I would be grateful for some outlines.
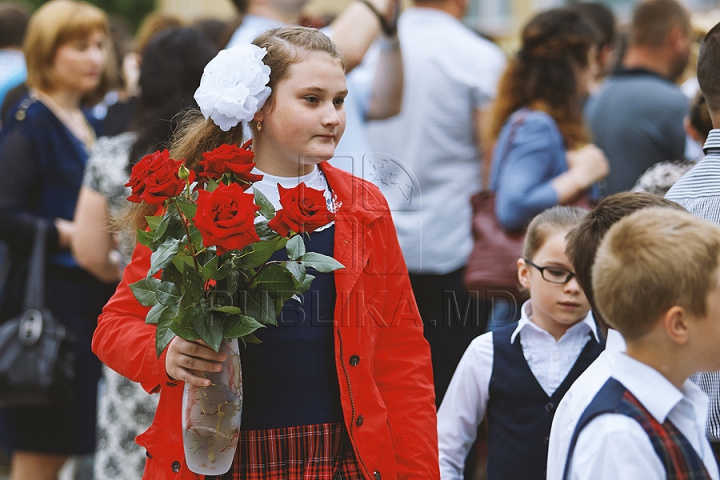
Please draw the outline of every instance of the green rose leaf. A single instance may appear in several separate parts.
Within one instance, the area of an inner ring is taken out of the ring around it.
[[[255,288],[269,292],[274,298],[276,293],[285,292],[290,292],[290,296],[294,291],[293,275],[284,266],[277,264],[269,264],[258,272],[250,288]]]
[[[224,313],[230,315],[238,315],[242,313],[241,309],[237,307],[233,306],[222,306],[218,307],[212,307],[211,310],[213,312],[219,312]]]
[[[270,229],[267,225],[268,221],[261,221],[255,224],[256,233],[263,242],[267,241],[271,241],[278,238],[279,236],[274,230]]]
[[[173,257],[171,262],[176,268],[180,273],[184,272],[185,267],[189,266],[194,269],[194,264],[193,257],[184,253],[180,253]]]
[[[238,315],[232,317],[224,323],[224,332],[223,334],[225,338],[238,338],[252,333],[259,328],[265,328],[262,324],[256,321],[254,318],[242,315]]]
[[[257,189],[253,189],[255,200],[256,205],[260,206],[259,214],[266,218],[267,220],[271,220],[275,215],[275,208],[267,197],[261,192]]]
[[[202,281],[203,283],[207,282],[210,278],[217,280],[218,272],[218,268],[219,256],[215,255],[204,265],[203,264]]]
[[[305,277],[306,273],[306,268],[304,264],[294,261],[289,261],[284,265],[287,269],[299,283],[302,283]]]
[[[189,341],[193,341],[200,338],[194,328],[195,327],[190,326],[182,325],[175,322],[170,322],[169,328],[179,337]]]
[[[148,224],[150,231],[150,232],[154,232],[157,228],[163,218],[163,216],[145,216],[145,218]]]
[[[238,289],[240,280],[240,272],[235,270],[229,273],[227,277],[225,286],[226,290],[229,295],[235,295]]]
[[[242,309],[247,316],[251,316],[264,325],[277,325],[275,304],[267,291],[263,291],[258,289],[254,289],[249,291],[241,291],[240,300]]]
[[[255,333],[250,333],[250,334],[240,337],[245,347],[248,344],[259,344],[263,343],[253,334]]]
[[[286,246],[288,258],[292,260],[299,260],[306,252],[305,244],[301,235],[295,235],[288,241]]]
[[[191,203],[184,199],[178,198],[178,204],[181,210],[186,217],[186,218],[190,219],[194,218],[197,210],[197,206],[195,204]]]
[[[313,252],[309,252],[304,255],[300,259],[305,265],[307,267],[313,268],[322,273],[328,273],[336,270],[346,268],[339,262],[331,257]]]
[[[193,268],[185,268],[183,275],[183,280],[182,284],[185,294],[192,298],[195,302],[200,300],[203,296],[204,292],[203,286],[204,284],[202,275]]]
[[[176,285],[170,282],[161,282],[157,287],[156,291],[157,299],[161,304],[168,306],[174,306],[178,305],[181,299],[181,295],[176,286]]]
[[[148,324],[158,324],[160,316],[167,307],[161,303],[157,303],[149,310],[146,316],[145,323]]]
[[[236,268],[255,268],[265,263],[272,255],[275,251],[276,243],[271,241],[267,242],[257,242],[251,245],[252,251],[246,251],[234,259],[234,264]]]
[[[141,305],[149,307],[154,306],[158,301],[156,293],[156,290],[161,281],[153,277],[149,277],[141,280],[130,285],[130,287],[135,297]]]
[[[181,272],[177,268],[173,261],[163,268],[161,278],[162,282],[170,282],[176,285],[181,285],[183,276]]]
[[[151,276],[167,266],[171,261],[173,257],[177,254],[179,246],[179,240],[174,238],[167,238],[151,256],[151,267],[147,276]]]
[[[310,287],[312,282],[315,278],[313,275],[307,274],[304,280],[300,284],[297,288],[297,292],[304,293],[309,290]]]
[[[170,320],[166,320],[158,323],[156,333],[156,354],[159,359],[162,353],[170,342],[175,336],[175,332],[171,328],[176,324]]]
[[[218,315],[211,314],[207,309],[205,303],[191,307],[188,311],[193,310],[192,317],[193,325],[200,338],[204,341],[215,351],[219,351],[223,336],[223,324]]]
[[[153,233],[146,231],[142,229],[136,229],[136,236],[138,243],[139,243],[147,247],[152,249],[154,248]]]

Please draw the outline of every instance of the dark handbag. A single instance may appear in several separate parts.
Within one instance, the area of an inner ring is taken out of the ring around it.
[[[65,404],[72,400],[75,375],[73,342],[63,325],[57,322],[50,311],[45,307],[44,296],[44,272],[46,229],[45,222],[37,222],[32,254],[30,260],[22,312],[21,314],[0,324],[0,406],[52,405]]]
[[[521,291],[518,279],[517,260],[521,257],[525,234],[525,230],[514,232],[507,232],[497,219],[495,212],[495,193],[485,189],[471,197],[472,212],[472,231],[474,239],[474,245],[465,268],[463,278],[466,289],[470,292],[478,292],[483,296],[497,295],[502,296],[510,295],[518,299],[526,297]],[[497,167],[500,172],[517,129],[524,119],[522,113],[514,120],[506,142],[504,154]]]

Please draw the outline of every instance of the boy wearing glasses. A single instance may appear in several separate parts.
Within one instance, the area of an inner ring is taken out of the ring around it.
[[[459,480],[463,478],[465,458],[476,437],[477,429],[484,417],[487,421],[489,450],[487,472],[489,480],[503,479],[544,480],[549,432],[556,406],[575,379],[594,361],[605,347],[587,301],[565,252],[567,233],[578,225],[587,214],[584,210],[574,207],[557,206],[545,211],[533,219],[527,230],[522,258],[518,260],[518,275],[521,285],[530,292],[530,299],[522,307],[520,321],[481,336],[471,343],[460,361],[438,413],[440,467],[442,480]]]

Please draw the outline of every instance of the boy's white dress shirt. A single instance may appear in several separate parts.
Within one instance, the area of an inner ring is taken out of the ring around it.
[[[489,385],[492,374],[494,353],[492,331],[473,340],[460,361],[438,412],[439,451],[441,480],[462,479],[466,456],[476,437],[477,427],[484,418],[489,396]],[[569,328],[557,342],[548,332],[531,322],[532,314],[529,300],[522,306],[520,319],[510,341],[515,342],[519,333],[524,356],[533,374],[545,392],[551,396],[569,372],[592,334],[599,341],[595,321],[590,313],[581,321]]]
[[[663,480],[667,478],[666,470],[652,446],[650,439],[638,422],[622,414],[603,414],[592,420],[580,433],[573,455],[569,478],[573,480]],[[630,391],[658,422],[664,423],[668,418],[688,440],[703,462],[711,478],[718,480],[718,466],[705,433],[708,401],[707,395],[690,380],[686,380],[681,391],[656,370],[624,354],[618,354],[611,375]]]
[[[582,414],[600,389],[611,376],[617,356],[626,350],[626,344],[619,332],[609,328],[607,337],[606,348],[590,366],[580,376],[572,385],[559,404],[554,416],[550,436],[546,480],[562,480],[569,446],[577,424]]]

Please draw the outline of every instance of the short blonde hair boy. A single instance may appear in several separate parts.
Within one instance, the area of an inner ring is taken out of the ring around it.
[[[707,299],[710,292],[717,287],[720,261],[720,227],[680,210],[660,207],[640,210],[618,221],[608,232],[599,247],[593,268],[592,279],[597,307],[610,326],[617,330],[628,340],[635,340],[651,330],[661,315],[673,306],[680,306],[693,315],[702,316],[706,315]]]
[[[109,28],[106,14],[100,9],[88,3],[72,0],[52,0],[39,8],[32,16],[29,23],[23,47],[27,65],[27,86],[50,92],[55,86],[53,65],[58,48],[69,42],[89,37],[95,31],[102,31],[107,38],[106,47],[107,60],[98,87],[83,99],[83,105],[93,105],[103,98],[114,78],[114,61],[111,55]]]

